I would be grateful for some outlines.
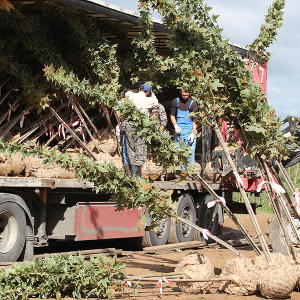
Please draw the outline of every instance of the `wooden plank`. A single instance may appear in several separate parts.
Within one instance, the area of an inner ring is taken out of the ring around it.
[[[60,188],[81,188],[85,189],[94,187],[92,183],[80,181],[76,179],[63,179],[47,178],[43,178],[23,177],[0,177],[0,187],[14,187],[14,188],[18,187],[41,188],[53,188],[51,189]]]
[[[186,242],[170,244],[157,246],[145,247],[143,250],[144,253],[148,253],[151,254],[159,252],[163,252],[170,251],[178,249],[191,249],[196,248],[203,247],[207,244],[205,242],[199,241],[192,241],[190,242]]]
[[[85,257],[86,258],[99,255],[100,254],[118,255],[122,255],[123,254],[122,250],[113,248],[106,248],[102,249],[83,250],[64,252],[54,253],[50,253],[35,255],[34,258],[44,258],[56,256],[74,256],[81,255]]]
[[[153,186],[157,188],[162,189],[169,190],[167,189],[180,190],[194,190],[203,191],[203,188],[200,182],[196,180],[189,180],[191,181],[185,180],[187,181],[180,181],[182,182],[174,181],[155,181],[153,184]],[[222,189],[222,185],[219,183],[212,183],[211,186],[214,190],[220,190]]]
[[[84,189],[93,187],[93,183],[81,181],[77,179],[47,178],[23,177],[5,177],[1,176],[0,179],[0,187],[26,187],[37,188],[48,187],[53,189],[58,188],[82,188]],[[160,189],[169,190],[193,190],[204,191],[200,183],[195,181],[172,182],[170,181],[155,181],[152,185],[156,188]],[[211,186],[215,190],[221,190],[221,184],[215,184]]]

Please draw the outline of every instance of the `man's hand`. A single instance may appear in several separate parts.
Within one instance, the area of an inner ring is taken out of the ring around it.
[[[180,127],[176,124],[174,126],[175,132],[176,134],[180,134],[182,131]]]
[[[188,138],[188,142],[191,144],[194,142],[195,138],[195,133],[192,132],[192,134],[191,132]]]

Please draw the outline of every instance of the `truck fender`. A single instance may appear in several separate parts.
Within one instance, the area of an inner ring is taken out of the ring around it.
[[[12,202],[18,204],[24,211],[26,215],[27,220],[30,222],[30,225],[32,229],[34,228],[33,219],[32,221],[31,213],[25,201],[19,196],[15,194],[5,193],[0,193],[0,203],[8,202]]]

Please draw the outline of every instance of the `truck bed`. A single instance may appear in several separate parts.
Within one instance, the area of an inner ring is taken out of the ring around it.
[[[48,188],[55,189],[60,188],[69,189],[92,189],[93,184],[89,182],[81,181],[74,179],[65,179],[45,178],[23,177],[0,177],[0,188],[8,187],[19,188]],[[191,180],[192,181],[180,181],[182,182],[174,181],[157,181],[153,182],[153,186],[159,189],[186,190],[196,190],[200,191],[204,189],[199,182]],[[212,183],[211,185],[214,190],[221,190],[221,183]]]

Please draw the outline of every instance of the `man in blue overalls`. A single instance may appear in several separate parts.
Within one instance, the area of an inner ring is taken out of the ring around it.
[[[193,119],[189,114],[196,111],[197,107],[195,102],[187,91],[181,90],[179,97],[172,100],[171,110],[170,114],[170,118],[175,130],[175,140],[178,145],[181,141],[186,145],[191,147],[191,152],[189,157],[187,160],[188,163],[195,163],[196,134],[197,134],[196,128],[197,130],[196,124]]]

